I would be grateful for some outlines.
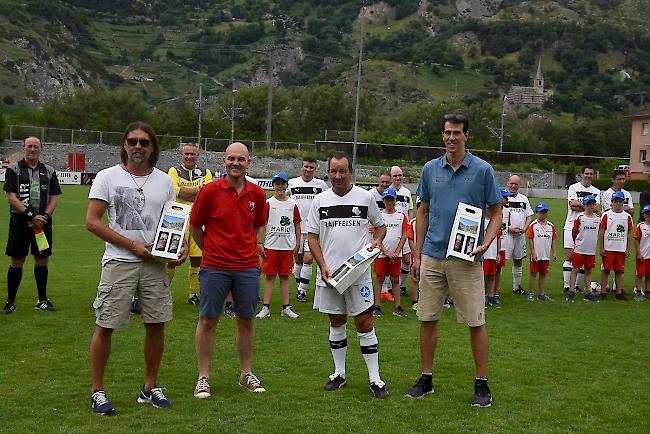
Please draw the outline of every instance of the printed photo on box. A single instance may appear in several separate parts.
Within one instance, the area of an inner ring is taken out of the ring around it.
[[[160,233],[157,240],[155,250],[157,250],[164,251],[169,237],[169,233],[167,232],[160,232]]]
[[[170,253],[177,253],[179,246],[181,238],[182,237],[178,234],[174,234],[171,239],[168,250],[166,250]]]

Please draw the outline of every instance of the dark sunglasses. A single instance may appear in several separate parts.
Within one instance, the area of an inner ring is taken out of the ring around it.
[[[145,148],[149,147],[150,143],[151,143],[150,140],[146,139],[140,139],[130,138],[126,140],[127,145],[133,147],[137,145],[139,143],[141,147]]]
[[[449,113],[444,115],[443,119],[446,123],[446,121],[450,121],[460,123],[464,122],[468,119],[467,118],[464,114],[460,113]]]

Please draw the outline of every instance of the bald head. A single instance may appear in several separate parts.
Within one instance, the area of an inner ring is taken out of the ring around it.
[[[34,136],[30,136],[26,138],[24,142],[24,145],[32,144],[41,146],[41,142],[40,139]]]
[[[513,175],[509,178],[508,183],[508,187],[509,191],[515,195],[519,192],[518,191],[520,184],[520,179],[517,175]]]
[[[390,170],[391,182],[394,189],[399,190],[401,187],[403,179],[403,173],[400,167],[398,166],[392,166]]]
[[[30,167],[35,167],[38,163],[41,154],[42,148],[41,142],[36,136],[31,136],[25,139],[23,147],[24,158]]]
[[[242,143],[238,142],[234,142],[226,148],[223,160],[227,172],[227,176],[236,180],[243,180],[250,165],[250,156],[247,147]]]

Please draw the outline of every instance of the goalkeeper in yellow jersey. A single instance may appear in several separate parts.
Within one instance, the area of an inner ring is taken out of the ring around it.
[[[193,143],[184,143],[180,145],[180,151],[182,159],[182,164],[169,168],[168,173],[172,179],[178,202],[186,204],[192,205],[198,193],[203,186],[212,181],[212,173],[207,169],[203,170],[198,167],[199,147]],[[189,250],[190,265],[189,272],[189,294],[188,303],[195,305],[199,305],[199,298],[198,294],[199,288],[199,269],[202,256],[202,252],[190,235],[188,230],[185,235]],[[168,266],[167,271],[170,281],[170,285],[175,273],[175,268]]]

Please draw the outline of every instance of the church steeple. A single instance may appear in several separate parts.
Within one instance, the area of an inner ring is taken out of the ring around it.
[[[541,63],[541,56],[538,63],[538,65],[537,72],[535,77],[533,86],[536,93],[541,94],[545,93],[544,92],[544,78],[542,74]]]

